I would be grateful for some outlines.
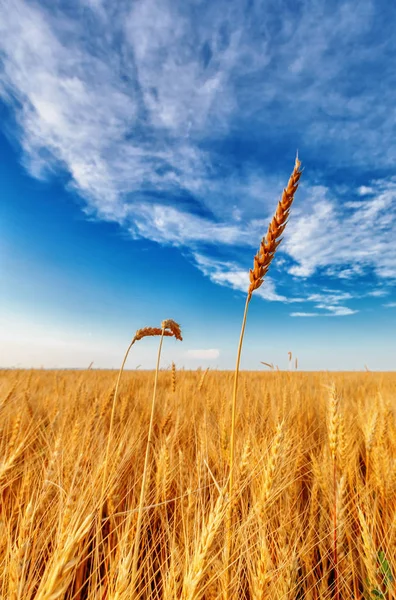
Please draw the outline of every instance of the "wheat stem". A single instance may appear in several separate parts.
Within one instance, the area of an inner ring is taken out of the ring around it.
[[[233,504],[232,500],[233,492],[234,468],[235,442],[236,402],[238,387],[240,361],[249,304],[252,295],[249,293],[246,298],[244,313],[238,347],[234,380],[232,402],[231,428],[230,443],[229,466],[230,471],[229,476],[228,488],[229,492],[227,515],[226,546],[226,561],[228,585],[230,582],[230,574],[229,567],[231,559],[232,549],[232,532]],[[227,588],[228,591],[229,584]]]
[[[148,437],[146,448],[144,465],[141,489],[139,503],[133,554],[131,574],[131,586],[133,598],[135,594],[135,585],[136,581],[139,552],[141,531],[144,499],[147,481],[148,468],[150,451],[150,446],[152,442],[152,436],[154,417],[158,375],[165,328],[163,325],[159,344],[156,367],[154,385],[151,409]]]
[[[100,505],[102,508],[104,498],[105,488],[107,476],[108,460],[110,447],[112,439],[112,434],[114,421],[116,402],[118,395],[118,391],[121,378],[127,358],[132,347],[136,340],[134,338],[128,347],[126,352],[120,369],[118,375],[113,397],[111,414],[110,419],[109,431],[107,441],[104,463],[104,468],[102,482],[102,486],[100,500]]]

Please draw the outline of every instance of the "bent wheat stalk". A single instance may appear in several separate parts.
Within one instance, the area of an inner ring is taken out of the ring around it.
[[[231,544],[232,542],[233,498],[234,455],[235,437],[236,403],[241,353],[249,304],[253,293],[262,285],[265,276],[274,257],[277,248],[281,242],[281,236],[287,224],[290,210],[302,171],[300,167],[301,164],[297,155],[294,168],[287,185],[278,204],[274,217],[268,227],[267,234],[262,239],[259,250],[255,256],[253,268],[249,272],[250,283],[247,295],[238,346],[233,389],[229,461],[230,465],[228,486],[229,492],[229,499],[227,519],[226,549],[226,564],[228,583],[231,579],[230,567],[232,550]],[[227,585],[227,595],[231,593]]]
[[[102,480],[102,485],[100,501],[100,505],[102,508],[104,499],[107,476],[108,461],[113,429],[115,413],[119,387],[120,382],[127,358],[132,347],[136,342],[148,336],[173,336],[177,337],[172,330],[167,327],[166,329],[153,327],[145,327],[136,331],[135,335],[127,349],[120,369],[118,375],[114,391],[108,436],[104,462],[104,468]]]
[[[128,355],[135,342],[149,336],[161,336],[160,341],[155,378],[152,407],[149,430],[149,437],[147,445],[141,494],[139,504],[138,521],[141,525],[146,476],[147,470],[149,446],[151,438],[152,427],[159,363],[163,339],[165,337],[174,337],[181,341],[182,339],[180,327],[175,321],[169,319],[162,322],[161,328],[151,327],[145,327],[138,330],[127,349],[118,376],[114,392],[106,450],[105,454],[99,509],[100,521],[102,521],[105,502],[105,497],[109,457],[113,431],[116,405],[120,381]],[[136,537],[136,542],[133,558],[133,567],[132,572],[136,575],[137,560],[139,543],[139,533],[137,528]],[[98,527],[98,534],[102,528]],[[97,552],[99,547],[99,541],[98,539]]]
[[[158,351],[156,368],[152,401],[150,418],[148,436],[146,448],[144,465],[140,495],[136,528],[136,532],[134,542],[134,548],[132,560],[131,577],[131,581],[132,597],[135,597],[135,589],[137,577],[139,552],[144,500],[147,481],[148,466],[149,462],[150,446],[152,442],[152,436],[154,417],[156,395],[158,376],[163,340],[165,335],[171,335],[182,342],[182,337],[180,327],[175,321],[169,319],[162,322],[161,327],[161,334]]]

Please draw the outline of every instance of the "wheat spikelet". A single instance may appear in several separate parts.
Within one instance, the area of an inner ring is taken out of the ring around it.
[[[267,501],[269,497],[274,479],[282,442],[284,436],[283,433],[284,422],[283,421],[277,425],[274,439],[271,448],[268,462],[264,472],[264,474],[261,499],[263,503],[260,507],[260,513],[264,516],[263,512]]]
[[[13,395],[17,387],[17,381],[14,381],[9,390],[1,401],[0,404],[0,408],[2,408],[6,405]]]
[[[114,398],[115,390],[115,388],[112,388],[110,392],[105,396],[102,402],[99,414],[99,420],[101,421],[107,413],[108,409],[112,402]]]
[[[36,600],[56,600],[63,597],[74,575],[74,568],[78,563],[82,553],[81,544],[91,527],[93,519],[93,514],[86,517],[75,531],[66,538],[54,557],[53,563],[48,570],[48,572],[37,593]]]
[[[366,445],[367,452],[370,453],[372,449],[373,444],[377,427],[378,419],[379,416],[378,411],[374,411],[370,416],[365,426],[364,430]]]
[[[165,433],[169,432],[170,426],[171,428],[172,416],[172,412],[170,409],[163,417],[160,424],[159,428],[160,436],[164,433]]]
[[[174,320],[168,319],[162,322],[161,326],[163,330],[169,330],[172,336],[173,335],[177,340],[182,341],[183,339],[181,333],[181,329],[179,324],[177,324]]]
[[[180,575],[180,567],[181,561],[179,547],[172,542],[170,554],[170,562],[169,569],[165,577],[164,588],[164,592],[163,596],[164,600],[171,599],[175,599],[179,597],[178,590]]]
[[[221,597],[219,577],[219,574],[222,570],[222,566],[220,560],[215,560],[209,567],[208,572],[206,577],[205,594],[205,600],[219,600]]]
[[[127,413],[127,411],[129,404],[129,399],[127,396],[123,396],[120,401],[119,418],[119,423],[121,424],[123,423]]]
[[[18,461],[26,446],[27,440],[23,436],[17,445],[16,443],[21,430],[22,409],[19,409],[13,423],[10,436],[8,443],[8,449],[7,453],[8,457],[3,460],[0,460],[0,486],[2,486],[7,475]],[[12,482],[11,478],[8,483]],[[7,486],[7,481],[5,483]]]
[[[27,564],[27,558],[30,546],[32,520],[34,515],[34,509],[33,502],[29,501],[21,524],[19,534],[13,550],[13,554],[9,568],[9,589],[8,591],[10,600],[17,600],[23,597],[22,595],[25,581],[25,572]]]
[[[203,578],[208,567],[206,560],[209,551],[213,543],[216,534],[221,524],[224,514],[224,510],[225,504],[223,495],[220,495],[214,507],[210,513],[207,522],[204,524],[199,542],[196,550],[191,560],[190,566],[183,582],[182,596],[182,600],[195,600],[201,597],[198,587]]]
[[[170,476],[169,478],[170,470],[170,461],[169,450],[167,444],[163,444],[160,449],[158,457],[156,461],[157,465],[155,485],[155,491],[156,495],[155,500],[155,504],[166,501],[169,486]]]
[[[251,442],[249,438],[250,437],[248,437],[244,445],[241,458],[239,465],[240,478],[242,481],[246,477],[249,465],[249,461],[252,453],[251,448]]]
[[[367,522],[366,518],[360,506],[358,506],[358,515],[361,528],[361,533],[363,545],[363,551],[364,561],[371,586],[375,584],[376,578],[376,554],[372,538]]]
[[[333,460],[336,460],[337,451],[338,435],[338,414],[339,398],[334,383],[330,387],[328,411],[329,417],[329,434],[328,432],[329,440],[329,444],[331,455]]]
[[[330,387],[328,411],[328,431],[330,452],[331,454],[333,466],[333,521],[333,558],[335,577],[335,600],[339,600],[339,580],[338,557],[338,543],[337,500],[337,448],[339,440],[339,398],[334,383]]]
[[[340,479],[337,483],[336,498],[337,526],[337,543],[339,548],[338,557],[341,559],[343,555],[341,554],[345,532],[345,515],[346,479],[345,475],[342,475]]]
[[[65,539],[67,536],[68,529],[75,511],[79,493],[78,488],[79,481],[82,479],[84,466],[84,456],[81,452],[77,459],[77,463],[71,485],[71,489],[67,497],[64,508],[61,532],[61,540]]]
[[[371,467],[370,463],[370,459],[372,451],[373,444],[375,439],[375,435],[377,427],[379,413],[378,410],[373,410],[367,419],[367,411],[365,411],[365,420],[363,424],[363,431],[365,439],[366,453],[366,481],[369,481]]]
[[[244,383],[243,390],[244,398],[247,406],[249,405],[250,399],[250,394],[248,388],[247,381],[248,380],[244,379]]]
[[[264,600],[269,597],[267,587],[271,579],[271,572],[273,568],[270,552],[267,543],[266,536],[262,535],[259,544],[259,555],[252,576],[252,600]]]
[[[290,394],[290,390],[286,388],[283,392],[282,397],[282,418],[285,419],[289,408],[290,406],[291,399]]]
[[[11,433],[10,439],[8,445],[8,451],[11,456],[15,448],[15,444],[17,439],[20,428],[21,420],[22,416],[22,412],[23,411],[19,410],[14,420]]]
[[[316,540],[318,535],[318,523],[319,501],[319,485],[317,481],[316,477],[314,477],[311,489],[311,495],[309,505],[309,515],[308,522],[309,526],[307,538],[307,547],[314,549],[306,557],[306,561],[308,569],[312,569],[315,565],[315,561],[314,552],[316,544]]]
[[[32,405],[30,401],[30,395],[28,391],[25,391],[23,395],[24,401],[26,405],[27,411],[30,418],[32,421],[34,418],[34,411]]]
[[[275,214],[268,228],[267,234],[262,240],[259,251],[254,258],[254,268],[249,271],[250,281],[248,292],[249,299],[254,291],[260,287],[272,261],[277,248],[281,242],[279,238],[282,234],[286,226],[290,210],[302,171],[298,170],[301,164],[297,156],[294,169],[287,186],[284,190]]]
[[[172,392],[175,393],[176,391],[176,366],[174,362],[172,360]]]
[[[201,375],[198,385],[197,389],[199,393],[202,390],[205,379],[207,374],[209,370],[209,367],[205,369],[205,370]]]
[[[146,337],[161,336],[162,334],[162,329],[157,327],[143,327],[145,328],[138,329],[132,341],[132,344]],[[164,331],[164,336],[168,336],[170,337],[174,335],[171,331]]]

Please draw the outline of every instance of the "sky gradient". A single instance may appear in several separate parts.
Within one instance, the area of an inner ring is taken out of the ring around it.
[[[300,369],[393,370],[396,364],[396,69],[396,5],[387,1],[234,1],[122,0],[110,3],[99,0],[46,1],[0,0],[0,366],[41,367],[118,367],[135,329],[171,318],[182,324],[184,341],[165,340],[163,367],[174,360],[179,367],[233,368],[250,266],[299,153],[304,169],[284,238],[263,286],[254,294],[250,307],[241,368],[262,369],[261,360],[286,368],[288,350],[298,357]],[[144,340],[133,351],[128,367],[152,368],[155,360],[156,340]]]

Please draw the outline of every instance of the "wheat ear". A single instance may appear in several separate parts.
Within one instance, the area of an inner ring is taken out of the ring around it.
[[[254,257],[254,267],[249,271],[250,283],[248,294],[249,300],[254,290],[258,289],[262,284],[265,276],[274,257],[277,248],[282,240],[278,239],[282,234],[286,226],[290,210],[302,171],[299,168],[301,163],[296,156],[295,166],[287,186],[284,190],[275,214],[268,228],[266,236],[262,238],[258,253]]]
[[[174,362],[172,362],[171,370],[172,376],[172,393],[175,393],[176,391],[176,366]]]
[[[209,367],[207,367],[203,372],[201,375],[198,385],[197,389],[199,393],[202,390],[205,379],[207,374],[209,370]]]
[[[281,241],[280,237],[286,226],[290,210],[302,171],[300,169],[301,164],[297,155],[294,168],[287,185],[278,204],[276,212],[268,228],[266,236],[262,239],[258,253],[254,257],[254,264],[249,273],[250,281],[245,306],[238,346],[233,390],[231,424],[229,466],[230,471],[228,484],[229,490],[229,500],[227,520],[226,549],[226,563],[228,583],[231,579],[229,570],[231,555],[233,492],[234,452],[235,442],[235,432],[236,402],[240,361],[248,309],[253,292],[261,286],[278,247]],[[229,586],[227,586],[227,594],[229,594]]]
[[[197,600],[203,595],[199,589],[199,585],[203,578],[208,567],[207,560],[207,556],[213,543],[216,534],[221,524],[224,510],[224,497],[221,493],[214,507],[210,513],[207,521],[204,525],[202,530],[201,537],[193,557],[192,557],[190,566],[184,578],[181,596],[182,600]]]

